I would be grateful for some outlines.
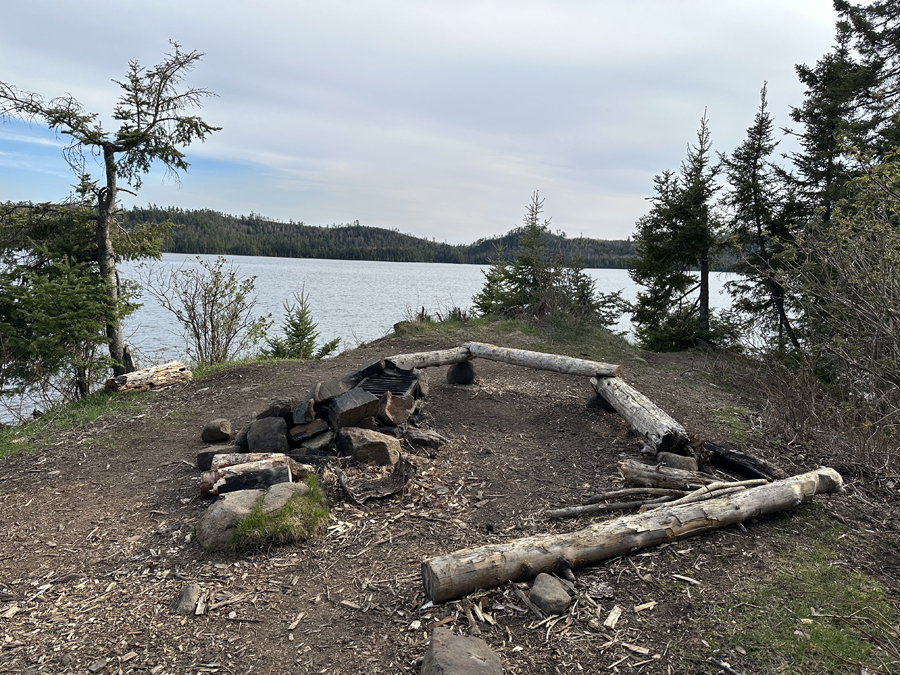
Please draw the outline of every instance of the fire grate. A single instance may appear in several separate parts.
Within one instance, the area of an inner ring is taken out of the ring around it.
[[[384,370],[376,374],[365,378],[358,386],[364,390],[376,396],[381,396],[390,391],[395,396],[415,395],[417,391],[418,379],[411,373],[406,373]]]

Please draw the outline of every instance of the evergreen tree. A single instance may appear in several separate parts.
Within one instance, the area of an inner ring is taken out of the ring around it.
[[[719,170],[712,162],[710,133],[705,114],[697,134],[697,145],[688,145],[688,153],[678,175],[668,170],[654,178],[656,194],[651,211],[638,221],[635,237],[636,255],[630,262],[630,275],[634,281],[647,288],[640,292],[633,313],[636,335],[645,348],[661,351],[678,350],[713,338],[709,305],[709,275],[712,258],[718,247],[717,234],[718,224],[713,211],[713,198],[718,189],[715,180]]]
[[[744,142],[729,156],[721,155],[720,160],[730,186],[722,202],[729,210],[727,228],[730,244],[740,252],[733,270],[742,276],[730,284],[734,310],[745,317],[751,326],[761,327],[776,334],[778,349],[783,346],[785,337],[798,350],[800,343],[787,313],[785,288],[779,279],[783,250],[793,239],[792,228],[800,210],[783,171],[772,162],[772,156],[778,144],[774,139],[774,124],[767,107],[765,84],[760,92],[760,105]]]

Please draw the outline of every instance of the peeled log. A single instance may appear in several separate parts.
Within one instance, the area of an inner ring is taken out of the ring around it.
[[[617,377],[596,377],[591,379],[591,383],[597,393],[612,406],[629,424],[637,432],[657,451],[676,452],[689,444],[689,436],[684,427],[657,406],[647,397]]]
[[[136,371],[108,379],[105,384],[105,389],[117,392],[143,391],[157,389],[192,380],[192,374],[183,363],[173,361],[168,363]]]
[[[476,590],[495,587],[508,582],[530,579],[542,572],[553,573],[568,567],[573,569],[666,542],[680,540],[767,514],[791,508],[811,500],[815,494],[842,490],[842,478],[834,469],[820,468],[811,472],[708,501],[659,508],[645,513],[624,516],[593,525],[573,533],[533,536],[505,543],[464,550],[430,559],[422,564],[421,571],[426,594],[435,604],[464,596]]]
[[[467,348],[473,357],[481,358],[565,374],[604,378],[611,377],[618,377],[621,373],[621,366],[557,355],[509,348],[504,348],[489,344],[474,342],[464,343],[463,348]]]
[[[422,352],[398,355],[387,357],[385,362],[403,370],[412,370],[416,368],[438,367],[468,361],[471,357],[469,350],[464,346],[456,348],[427,352]]]

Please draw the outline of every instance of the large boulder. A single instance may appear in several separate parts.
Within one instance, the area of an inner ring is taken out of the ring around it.
[[[219,551],[231,548],[233,535],[238,522],[252,511],[259,499],[265,494],[265,490],[244,490],[223,494],[217,501],[213,503],[200,520],[196,527],[196,536],[199,543],[209,551]]]
[[[341,454],[351,456],[356,460],[363,463],[373,462],[380,465],[393,465],[399,461],[400,453],[400,443],[398,439],[378,432],[354,427],[340,430],[337,440],[337,448]]]
[[[281,417],[268,417],[252,422],[247,432],[247,441],[248,451],[252,453],[277,453],[288,454],[289,448],[286,420]]]
[[[420,671],[421,675],[502,675],[503,669],[499,656],[489,648],[485,642],[477,638],[456,635],[444,628],[438,628],[433,631],[429,647],[425,655]]]

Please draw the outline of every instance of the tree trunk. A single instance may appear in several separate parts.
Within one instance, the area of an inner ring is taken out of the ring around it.
[[[103,143],[103,149],[106,179],[106,186],[99,191],[96,235],[97,247],[97,261],[101,278],[105,281],[110,312],[106,327],[106,334],[109,341],[109,350],[114,377],[126,374],[124,350],[125,350],[124,338],[119,315],[119,288],[118,277],[115,265],[115,253],[109,235],[110,228],[116,207],[117,185],[117,169],[115,159],[115,146],[110,143]]]
[[[464,362],[472,357],[466,346],[456,348],[426,352],[422,352],[386,357],[385,362],[403,370],[411,370],[418,368],[436,367]]]
[[[676,452],[688,445],[690,436],[681,425],[657,406],[648,398],[619,378],[615,377],[596,377],[591,379],[591,383],[597,393],[613,407],[629,424],[637,432],[658,452],[663,451]]]
[[[177,361],[173,361],[168,363],[132,372],[108,379],[105,384],[105,388],[115,392],[138,391],[145,391],[153,389],[159,389],[192,379],[192,373],[185,365]]]
[[[602,378],[619,376],[621,372],[621,366],[544,353],[500,347],[488,344],[475,342],[469,342],[462,345],[475,357],[560,373]]]
[[[821,468],[811,472],[720,498],[668,508],[664,506],[646,513],[625,516],[593,525],[573,533],[532,536],[510,542],[463,550],[429,559],[422,564],[421,571],[426,594],[435,604],[464,596],[478,589],[492,588],[508,582],[530,579],[542,572],[557,572],[567,567],[574,569],[665,542],[678,540],[782,510],[810,501],[815,494],[842,490],[842,479],[834,469]]]
[[[710,328],[709,289],[709,249],[705,249],[700,257],[700,271],[699,306],[698,310],[699,326],[700,330],[708,332]]]

